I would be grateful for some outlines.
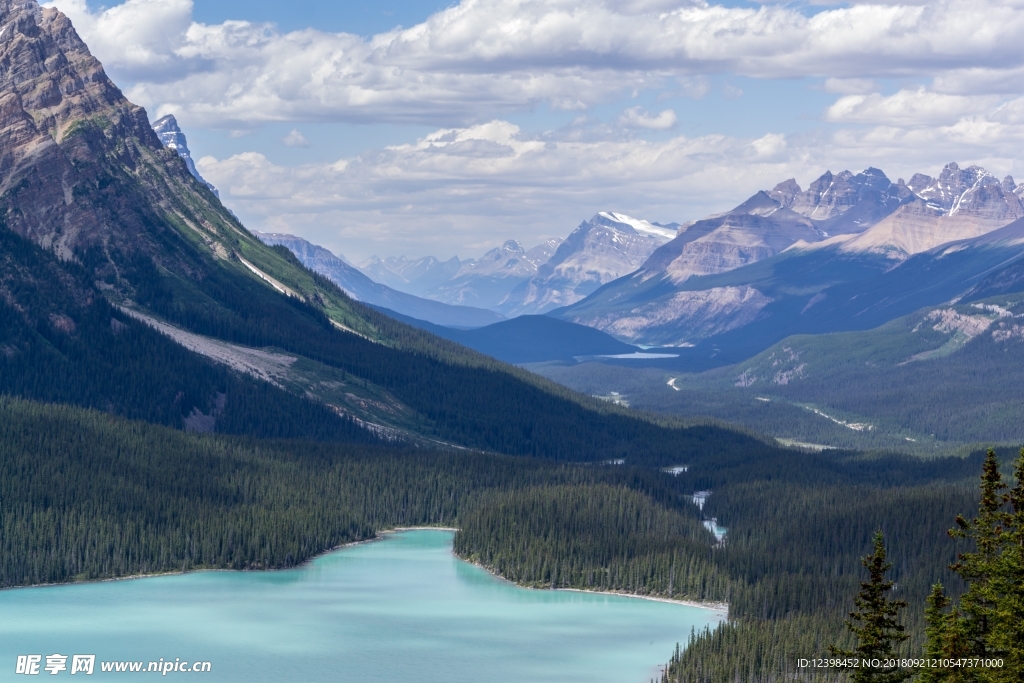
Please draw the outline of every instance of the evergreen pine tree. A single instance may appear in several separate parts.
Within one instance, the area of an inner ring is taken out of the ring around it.
[[[964,626],[965,622],[957,608],[952,609],[948,614],[944,610],[953,602],[945,595],[942,583],[935,585],[926,602],[925,616],[927,625],[924,657],[930,662],[922,670],[917,683],[955,683],[968,682],[977,680],[975,670],[944,667],[934,660],[958,659],[969,655],[969,645]]]
[[[994,569],[991,579],[991,591],[994,602],[989,642],[991,654],[1004,660],[1004,666],[986,671],[988,679],[998,683],[1018,682],[1024,680],[1024,448],[1014,466],[1015,485],[1003,499],[1010,504],[1010,511],[1002,517],[1001,552],[994,564]]]
[[[957,527],[949,531],[952,537],[973,540],[977,551],[958,554],[958,561],[950,568],[964,579],[969,587],[959,601],[963,620],[962,629],[967,639],[967,654],[974,657],[990,657],[994,655],[991,639],[997,621],[998,585],[992,580],[1000,564],[1001,552],[1010,515],[1004,510],[1007,497],[1001,492],[1006,489],[994,451],[989,450],[984,463],[981,481],[981,497],[978,516],[968,522],[961,514],[956,519]]]
[[[957,527],[949,532],[952,537],[974,541],[976,552],[959,553],[957,562],[949,567],[967,582],[967,589],[956,608],[946,615],[942,609],[949,604],[937,586],[929,600],[925,615],[928,622],[926,656],[955,659],[963,657],[1003,660],[1003,667],[957,668],[946,671],[927,671],[922,673],[922,683],[1018,683],[1024,680],[1024,482],[1024,449],[1015,464],[1015,487],[1007,494],[995,453],[989,450],[984,464],[981,481],[981,499],[977,517],[969,521],[961,515],[956,518]]]
[[[911,677],[912,672],[897,666],[886,666],[898,657],[895,649],[909,637],[898,619],[899,610],[907,606],[906,601],[890,599],[887,594],[894,588],[894,582],[887,580],[885,575],[893,566],[886,561],[886,551],[882,531],[877,531],[874,537],[873,552],[863,559],[862,563],[869,572],[869,580],[861,583],[861,591],[855,599],[857,610],[849,614],[850,620],[846,622],[848,628],[856,637],[856,647],[852,650],[843,650],[831,645],[830,650],[834,656],[853,658],[859,660],[878,660],[881,666],[861,666],[853,670],[852,683],[901,683]]]

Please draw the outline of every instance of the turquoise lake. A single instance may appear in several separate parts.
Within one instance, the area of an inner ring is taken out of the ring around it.
[[[424,683],[649,683],[679,643],[686,643],[692,628],[713,627],[723,615],[702,608],[615,596],[519,588],[451,555],[452,532],[418,529],[387,535],[383,540],[334,551],[299,569],[273,572],[204,572],[130,580],[0,591],[0,680],[34,680],[14,675],[17,655],[51,655],[96,654],[95,674],[81,680],[123,680],[131,674],[100,672],[100,661],[206,660],[212,663],[211,673],[170,672],[162,679],[239,682]],[[67,670],[35,680],[62,680],[70,675],[70,657]]]

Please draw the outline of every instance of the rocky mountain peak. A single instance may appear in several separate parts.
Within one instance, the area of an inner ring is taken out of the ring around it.
[[[768,195],[799,214],[818,221],[828,221],[865,202],[876,204],[885,212],[890,212],[898,206],[902,199],[898,186],[893,184],[881,170],[870,167],[856,174],[846,170],[834,175],[828,171],[811,183],[806,191],[800,192],[796,181],[786,181],[778,186]]]
[[[932,207],[948,213],[966,191],[977,184],[983,179],[991,175],[982,168],[975,165],[962,170],[957,163],[951,162],[944,167],[938,178],[933,178],[923,174],[915,174],[911,179],[909,186],[916,195],[927,202]]]
[[[108,237],[109,230],[94,203],[72,200],[90,194],[94,186],[80,168],[102,155],[113,138],[133,138],[142,146],[161,147],[149,127],[145,111],[127,101],[106,75],[100,63],[92,57],[67,18],[54,8],[41,9],[34,0],[0,0],[0,127],[6,135],[0,154],[0,214],[4,215],[9,228],[54,251],[63,259],[75,258],[75,252]],[[133,164],[138,146],[122,150],[125,162]]]
[[[607,211],[596,214],[588,221],[584,221],[561,243],[550,241],[544,245],[547,249],[556,247],[549,260],[540,265],[535,276],[517,286],[501,303],[498,310],[507,315],[519,315],[525,313],[541,313],[579,301],[602,285],[637,269],[659,247],[673,239],[676,233],[673,227],[660,225],[619,213]]]
[[[796,196],[802,193],[803,191],[799,184],[796,182],[795,178],[791,178],[777,184],[771,191],[767,193],[770,197],[778,202],[783,206],[790,208]]]
[[[164,146],[174,151],[182,158],[191,174],[198,180],[206,186],[219,198],[219,191],[210,183],[203,178],[197,170],[189,150],[186,137],[180,128],[174,115],[166,115],[152,124],[152,128]]]
[[[974,165],[964,168],[955,163],[948,163],[936,179],[923,174],[915,174],[908,185],[916,196],[921,198],[929,209],[951,217],[955,215],[970,216],[987,220],[1013,220],[1024,216],[1024,205],[1021,201],[1012,177],[1008,176],[1001,182],[984,168]]]
[[[525,253],[525,250],[521,243],[516,240],[508,240],[502,245],[501,249],[511,254],[516,254],[521,255]]]
[[[79,258],[85,251],[100,245],[109,265],[97,267],[97,274],[122,286],[118,269],[112,261],[134,252],[146,252],[168,265],[176,258],[159,247],[153,231],[164,229],[171,214],[199,231],[224,209],[212,198],[198,198],[187,207],[182,198],[198,190],[181,159],[164,148],[151,127],[145,109],[130,103],[106,75],[101,64],[91,54],[66,16],[54,8],[42,8],[33,0],[0,0],[0,130],[4,130],[4,142],[0,150],[0,216],[9,228],[66,260]]]
[[[770,215],[782,208],[788,208],[785,204],[764,191],[760,191],[742,204],[733,209],[731,213],[758,215],[763,216]]]

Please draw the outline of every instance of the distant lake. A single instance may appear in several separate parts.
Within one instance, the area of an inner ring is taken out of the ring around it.
[[[271,572],[204,572],[130,580],[0,591],[0,680],[12,680],[18,654],[52,655],[96,654],[96,674],[82,680],[124,680],[125,674],[100,672],[101,661],[210,661],[213,671],[203,674],[171,672],[161,680],[310,683],[480,683],[649,683],[679,642],[685,645],[692,628],[714,627],[723,615],[707,609],[616,596],[518,588],[452,556],[452,532],[418,529],[387,535],[383,540],[334,551],[299,569]],[[44,680],[70,680],[71,658],[67,670],[53,676],[40,672]]]

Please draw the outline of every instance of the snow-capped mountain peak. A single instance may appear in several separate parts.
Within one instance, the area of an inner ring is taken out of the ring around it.
[[[186,138],[173,115],[166,115],[152,124],[152,128],[164,146],[176,152],[184,161],[191,175],[207,187],[219,198],[219,191],[201,176],[196,167],[189,150]]]
[[[592,222],[604,219],[604,223],[612,227],[616,225],[624,225],[628,226],[638,233],[652,235],[665,238],[667,241],[672,239],[677,235],[676,230],[672,227],[649,222],[645,220],[633,218],[627,215],[615,212],[599,212],[592,220]]]
[[[582,222],[557,249],[548,261],[540,267],[536,275],[512,290],[497,309],[506,315],[520,315],[526,313],[541,313],[579,301],[602,285],[636,270],[656,249],[672,240],[676,234],[675,226],[662,226],[615,212],[600,212],[587,221]]]

